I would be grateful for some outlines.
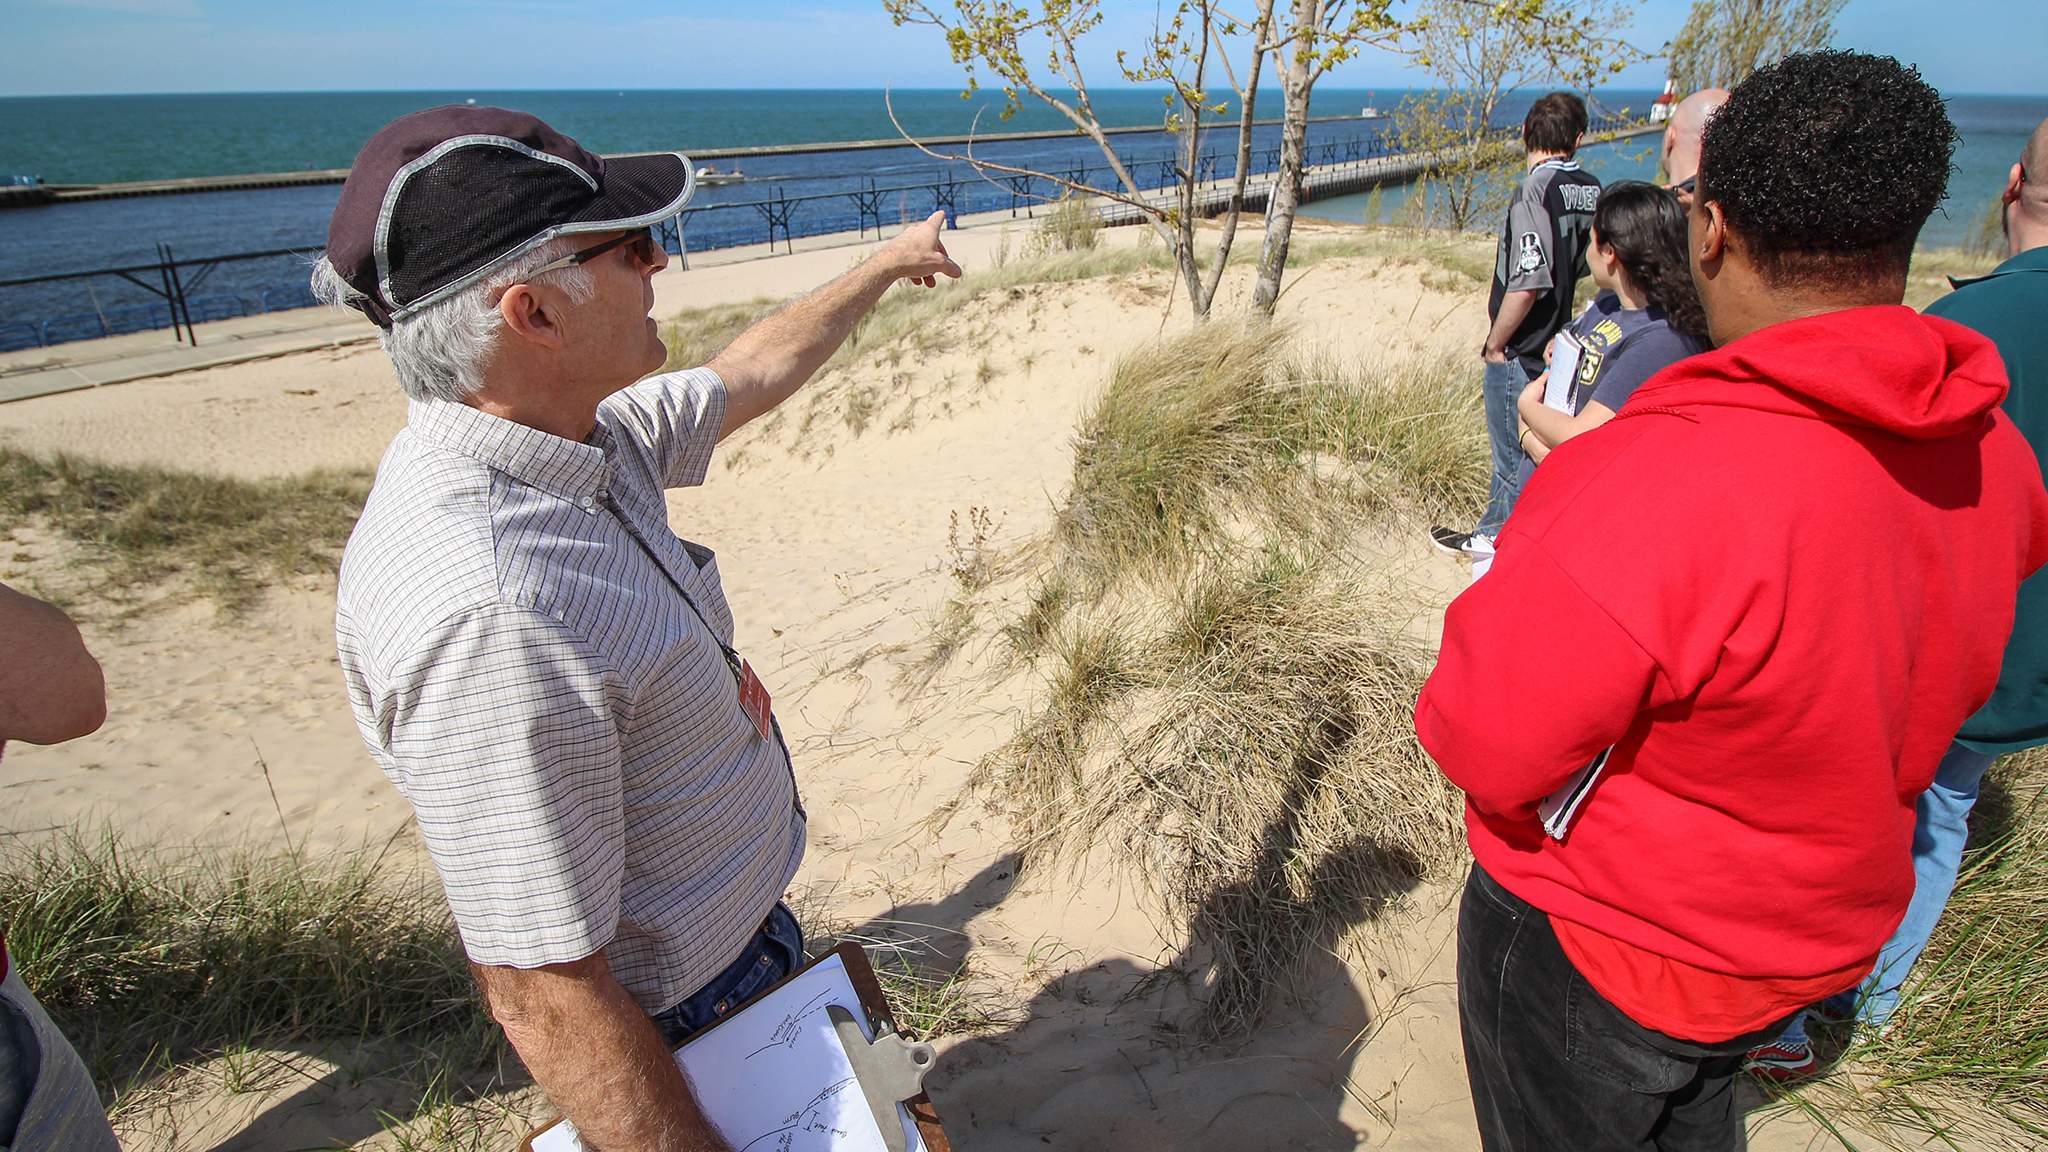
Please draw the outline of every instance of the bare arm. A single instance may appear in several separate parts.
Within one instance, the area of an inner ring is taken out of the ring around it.
[[[803,385],[838,350],[860,320],[899,278],[931,287],[941,274],[957,279],[962,273],[938,238],[946,214],[939,212],[890,241],[857,267],[755,323],[708,364],[726,384],[727,394],[721,441],[749,421],[773,409]]]
[[[618,984],[602,951],[584,960],[533,969],[472,965],[493,1014],[540,1087],[576,1127],[585,1146],[603,1152],[729,1152],[729,1146],[710,1125],[658,1032],[629,993]]]
[[[1539,463],[1548,455],[1549,451],[1573,437],[1592,430],[1613,419],[1615,412],[1602,403],[1590,400],[1581,412],[1575,415],[1563,413],[1542,403],[1548,374],[1544,373],[1532,382],[1517,398],[1518,414],[1523,425],[1533,434],[1523,440],[1524,449]]]
[[[1507,343],[1533,309],[1539,293],[1534,291],[1509,291],[1503,297],[1498,314],[1491,325],[1482,353],[1484,358],[1497,361],[1505,360]]]
[[[105,722],[106,706],[104,675],[71,620],[58,608],[0,584],[0,742],[19,740],[36,744],[51,744],[91,734]]]

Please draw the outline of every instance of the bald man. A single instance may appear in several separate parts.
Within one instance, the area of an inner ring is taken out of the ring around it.
[[[1962,726],[1928,789],[1918,798],[1913,842],[1914,890],[1906,915],[1855,994],[1829,1003],[1828,1015],[1854,1015],[1864,1025],[1882,1027],[1900,1003],[1902,985],[1927,944],[1954,887],[1968,836],[1968,819],[1986,771],[1998,757],[2048,743],[2048,580],[2039,575],[2022,584],[1998,683],[1989,700]],[[1958,323],[1992,339],[2005,363],[2010,387],[2002,406],[2034,450],[2038,462],[2048,472],[2048,335],[2040,321],[2048,315],[2048,120],[2036,127],[2018,162],[2011,167],[1999,200],[2010,257],[1987,276],[1952,281],[1956,290],[1927,307],[1928,314]],[[1753,1068],[1780,1079],[1797,1079],[1816,1066],[1802,1018],[1783,1038],[1750,1054]]]
[[[1661,160],[1667,186],[1679,192],[1682,198],[1689,196],[1699,164],[1702,135],[1708,117],[1729,98],[1729,90],[1719,87],[1702,89],[1690,95],[1675,106],[1662,141]]]

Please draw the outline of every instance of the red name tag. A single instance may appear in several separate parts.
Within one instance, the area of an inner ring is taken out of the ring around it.
[[[748,662],[742,660],[742,674],[739,689],[739,703],[753,723],[760,737],[765,741],[772,738],[771,706],[772,702],[769,693]]]

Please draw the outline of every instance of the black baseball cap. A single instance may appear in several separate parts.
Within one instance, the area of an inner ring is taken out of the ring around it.
[[[678,214],[694,193],[693,163],[680,152],[600,158],[530,114],[492,107],[451,104],[398,117],[375,134],[357,155],[330,221],[326,256],[344,280],[364,296],[354,305],[384,328],[473,284],[511,260],[561,235],[642,228]]]

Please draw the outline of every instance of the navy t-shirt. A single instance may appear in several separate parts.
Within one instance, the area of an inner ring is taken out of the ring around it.
[[[1573,414],[1581,414],[1592,400],[1618,412],[1638,387],[1662,369],[1704,350],[1702,343],[1672,327],[1665,313],[1656,308],[1626,309],[1615,293],[1603,290],[1568,328],[1583,346],[1572,394]],[[1537,465],[1524,453],[1520,479],[1525,485]]]

